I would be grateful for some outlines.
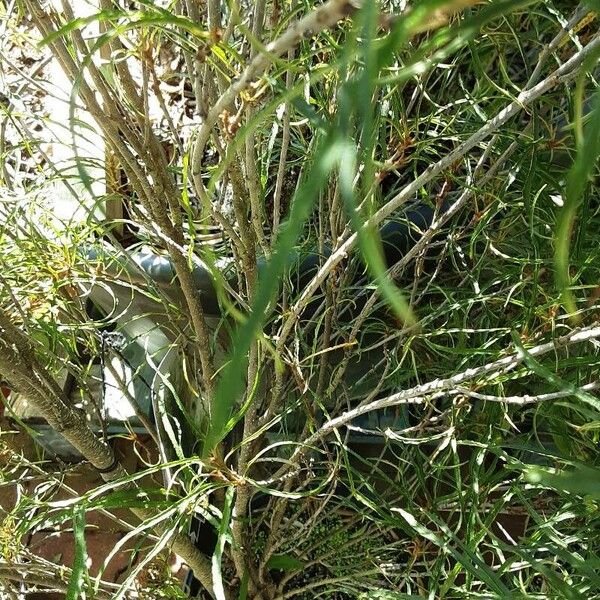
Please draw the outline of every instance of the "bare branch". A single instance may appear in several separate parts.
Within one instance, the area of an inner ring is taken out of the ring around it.
[[[462,395],[479,400],[509,404],[521,405],[539,403],[572,396],[573,392],[569,390],[560,391],[536,395],[510,396],[498,396],[487,394],[483,394],[465,388],[459,387],[455,390]],[[584,385],[579,388],[583,391],[593,391],[600,388],[600,382],[593,382],[588,384]]]

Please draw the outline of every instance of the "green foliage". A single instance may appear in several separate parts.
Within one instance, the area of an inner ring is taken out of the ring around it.
[[[268,568],[272,570],[291,571],[295,571],[303,569],[303,563],[297,559],[291,556],[284,554],[276,554],[271,557],[267,563]]]
[[[147,422],[132,419],[118,434],[141,457],[130,474],[64,497],[66,468],[47,454],[44,464],[8,452],[0,481],[19,485],[18,502],[2,520],[0,548],[4,562],[19,560],[28,534],[72,526],[75,558],[65,591],[67,599],[98,592],[124,597],[134,589],[149,597],[182,598],[160,561],[194,516],[205,520],[217,543],[198,562],[207,568],[203,584],[219,600],[239,597],[360,599],[443,598],[593,598],[599,596],[597,515],[600,423],[598,330],[600,96],[597,88],[598,34],[593,15],[565,29],[574,8],[572,2],[435,0],[412,2],[403,14],[398,1],[366,2],[333,18],[327,11],[341,3],[291,2],[239,2],[145,2],[106,3],[87,16],[56,13],[32,20],[43,30],[36,40],[68,69],[69,156],[63,165],[44,152],[43,133],[30,135],[31,118],[46,133],[59,117],[17,113],[18,96],[11,87],[1,125],[0,309],[32,345],[27,370],[40,390],[64,393],[75,408],[91,406],[86,435],[113,442],[92,379],[117,353],[106,346],[106,338],[120,333],[143,357],[120,389],[124,403],[146,376]],[[122,508],[142,512],[93,578],[86,571],[86,521],[97,511],[121,516]],[[404,223],[410,243],[392,258],[384,227],[419,209],[432,215],[427,223]],[[49,182],[64,186],[83,206],[83,218],[61,221]],[[136,555],[117,587],[101,581],[108,564],[131,541]],[[84,117],[93,117],[113,158],[84,155],[79,138],[94,131]],[[99,195],[94,167],[114,160],[120,167],[111,188]],[[23,155],[36,160],[36,178],[19,179]],[[97,210],[117,200],[124,214],[99,220]],[[0,64],[10,65],[9,47],[0,34]],[[1,25],[14,28],[16,16],[6,7]],[[44,483],[27,488],[16,481],[23,474]],[[15,388],[11,367],[0,363],[0,373]],[[0,350],[15,345],[1,326]],[[33,80],[12,69],[25,90]],[[51,95],[51,82],[41,78],[42,95]],[[30,14],[38,0],[25,0]]]
[[[73,528],[75,543],[75,549],[73,565],[66,596],[67,600],[76,600],[81,597],[81,593],[83,589],[83,583],[84,579],[87,575],[86,562],[87,558],[85,536],[85,511],[80,508],[76,508],[73,517]]]
[[[579,136],[577,154],[574,162],[568,174],[565,192],[565,203],[557,224],[556,241],[556,259],[557,281],[565,296],[565,304],[570,313],[574,313],[576,309],[575,302],[568,287],[569,279],[569,241],[572,236],[573,228],[579,206],[583,199],[584,193],[591,175],[596,170],[597,160],[600,155],[600,90],[598,87],[592,99],[591,112],[583,134]],[[581,77],[576,109],[577,119],[575,125],[576,131],[581,130],[582,110],[585,77]],[[600,52],[590,58],[589,67],[595,66],[600,58]]]

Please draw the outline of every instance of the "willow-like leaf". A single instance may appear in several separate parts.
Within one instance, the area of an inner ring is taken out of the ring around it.
[[[66,600],[78,600],[83,589],[86,573],[86,566],[87,554],[85,538],[85,510],[81,507],[76,507],[73,512],[73,533],[75,544],[75,548],[71,575],[66,593]]]
[[[568,312],[572,314],[576,312],[576,303],[572,292],[569,288],[570,282],[569,268],[570,264],[569,254],[570,244],[579,208],[584,198],[584,194],[591,176],[595,168],[600,151],[600,87],[593,96],[592,112],[577,145],[577,155],[567,177],[564,205],[558,216],[556,227],[555,269],[556,281],[562,296],[564,305]],[[578,117],[575,121],[580,122],[582,118],[583,84],[586,78],[581,78],[579,84]],[[597,63],[597,54],[587,66]]]

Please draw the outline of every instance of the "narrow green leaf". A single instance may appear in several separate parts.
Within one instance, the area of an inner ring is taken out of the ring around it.
[[[556,388],[562,391],[566,390],[583,402],[591,406],[598,411],[600,411],[600,400],[591,394],[564,380],[537,361],[524,347],[517,334],[513,332],[513,341],[518,350],[522,355],[526,366],[539,376],[543,378]]]
[[[555,275],[557,285],[561,293],[566,310],[570,313],[576,313],[576,303],[572,292],[569,288],[570,282],[569,265],[570,244],[579,208],[581,204],[590,178],[595,168],[600,151],[600,88],[597,88],[593,98],[592,110],[589,120],[584,129],[582,139],[578,140],[577,155],[567,177],[564,205],[558,216],[555,237],[556,241],[555,254]],[[588,70],[597,63],[598,55],[592,57],[578,83],[578,116],[576,120],[580,124],[582,117],[583,87],[587,79],[586,74]]]
[[[212,558],[212,568],[213,588],[214,594],[217,600],[226,600],[221,570],[221,566],[223,553],[228,536],[229,531],[235,491],[235,487],[231,486],[226,490],[221,522],[219,526],[217,543]]]
[[[343,149],[343,156],[339,164],[340,189],[347,213],[358,236],[358,245],[369,271],[374,278],[382,295],[400,320],[410,324],[415,323],[415,318],[401,292],[387,275],[387,268],[384,261],[378,230],[374,227],[365,227],[365,223],[375,210],[373,183],[375,179],[374,156],[377,139],[375,130],[376,82],[380,65],[374,43],[377,24],[376,3],[366,3],[357,18],[361,44],[357,47],[362,67],[356,79],[351,77],[350,49],[346,48],[346,55],[342,65],[347,78],[341,89],[338,112],[340,144]],[[355,184],[360,165],[361,186]],[[353,139],[360,140],[357,148]],[[361,190],[357,199],[356,187]],[[354,125],[357,131],[354,135]]]
[[[164,27],[170,25],[175,26],[187,31],[198,38],[207,38],[209,35],[208,31],[200,27],[191,20],[155,6],[152,11],[130,11],[132,12],[110,10],[102,11],[90,16],[73,19],[61,28],[45,37],[39,42],[40,46],[47,45],[77,29],[81,29],[93,22],[121,21],[110,34],[110,38],[121,34],[129,29],[135,29],[141,26],[151,26]]]
[[[238,600],[247,600],[248,588],[249,574],[246,568],[243,574],[239,592]]]
[[[272,570],[293,571],[298,571],[304,569],[304,563],[292,556],[284,554],[278,554],[271,556],[267,563],[267,567]]]
[[[574,469],[560,473],[556,473],[538,466],[531,466],[525,471],[525,475],[528,480],[533,483],[538,483],[555,489],[569,492],[575,494],[589,496],[600,501],[600,470],[592,467],[579,466]]]
[[[379,590],[373,590],[361,593],[358,597],[358,600],[427,600],[426,596],[414,594],[406,594],[388,590],[383,589]]]
[[[505,598],[510,597],[510,592],[489,566],[487,565],[474,553],[438,519],[434,519],[433,515],[429,514],[427,516],[434,521],[436,526],[443,531],[443,535],[437,534],[420,523],[413,514],[403,509],[393,508],[393,512],[398,513],[409,526],[417,533],[450,555],[475,577],[486,583],[497,595],[490,597]]]
[[[66,593],[66,600],[77,600],[80,596],[84,583],[86,572],[86,565],[87,555],[85,537],[85,509],[79,505],[73,512],[73,531],[75,547],[73,563],[71,575]]]

